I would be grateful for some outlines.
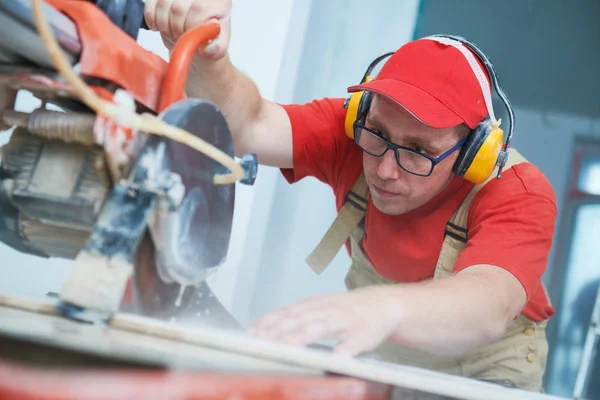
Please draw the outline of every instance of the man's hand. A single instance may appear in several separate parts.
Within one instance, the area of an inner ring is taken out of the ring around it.
[[[390,336],[400,323],[400,311],[402,307],[397,301],[395,294],[397,288],[389,286],[379,286],[366,288],[334,295],[317,297],[302,301],[297,304],[272,313],[257,321],[250,330],[251,334],[261,339],[270,340],[297,346],[305,346],[324,339],[334,339],[340,341],[333,351],[351,356],[375,349],[379,344]]]
[[[375,286],[330,296],[317,297],[269,314],[258,321],[249,332],[262,339],[302,346],[326,339],[336,339],[340,341],[335,350],[353,356],[374,349],[385,340],[393,341],[401,345],[437,355],[457,355],[494,342],[502,337],[506,328],[522,309],[527,300],[524,288],[511,273],[499,267],[488,265],[475,265],[451,277],[417,283]]]
[[[218,60],[227,54],[229,44],[231,28],[230,28],[232,4],[231,0],[146,0],[144,15],[147,25],[151,30],[160,32],[167,47],[171,48],[173,43],[185,32],[195,27],[210,21],[217,21],[221,27],[220,36],[199,51],[201,55],[207,59]]]

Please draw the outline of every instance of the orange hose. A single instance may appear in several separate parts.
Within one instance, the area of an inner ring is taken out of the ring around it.
[[[161,95],[159,106],[159,113],[178,100],[182,93],[184,93],[189,69],[195,54],[201,46],[207,43],[218,36],[220,32],[220,25],[214,22],[210,22],[187,31],[177,40],[171,53],[170,59],[166,74],[163,81],[163,89]]]

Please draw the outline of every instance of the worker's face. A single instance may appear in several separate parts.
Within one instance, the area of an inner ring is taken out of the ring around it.
[[[393,151],[388,150],[383,157],[374,157],[364,151],[363,164],[367,183],[369,187],[373,203],[381,212],[392,215],[399,215],[415,209],[429,201],[445,189],[452,179],[452,167],[460,151],[455,151],[434,167],[432,174],[426,177],[412,174],[402,169],[398,164]],[[420,122],[406,110],[386,98],[375,96],[372,103],[366,125],[370,129],[380,132],[384,137],[393,143],[422,151],[433,157],[439,156],[457,144],[461,139],[459,130],[455,127],[436,129],[430,127]]]

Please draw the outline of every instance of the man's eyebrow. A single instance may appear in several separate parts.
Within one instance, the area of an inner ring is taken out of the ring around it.
[[[418,145],[430,150],[435,151],[440,151],[439,147],[432,143],[426,140],[419,136],[414,136],[408,135],[404,137],[405,142]],[[389,136],[391,131],[385,127],[385,126],[375,119],[369,116],[368,116],[366,121],[376,129],[384,132]]]
[[[371,115],[367,116],[366,122],[371,125],[378,129],[383,129],[384,127],[375,119],[371,116],[369,116]]]
[[[439,146],[432,142],[425,140],[421,137],[415,136],[407,136],[405,138],[408,143],[410,143],[418,145],[428,150],[435,152],[441,150]]]

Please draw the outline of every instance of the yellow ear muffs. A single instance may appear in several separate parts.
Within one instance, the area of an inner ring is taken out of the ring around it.
[[[471,134],[461,149],[453,168],[454,172],[457,176],[475,184],[483,183],[492,173],[496,165],[501,149],[502,151],[504,134],[503,130],[499,126],[502,120],[498,120],[496,124],[492,126],[490,120],[486,119],[479,124]]]
[[[347,100],[344,107],[347,109],[345,120],[345,132],[349,138],[354,139],[354,123],[360,116],[364,116],[370,104],[371,94],[360,91],[352,94]],[[366,75],[361,82],[361,84],[372,80],[374,76]]]
[[[346,108],[347,108],[345,120],[345,132],[349,138],[354,139],[354,130],[353,126],[359,114],[360,104],[363,98],[364,92],[360,91],[352,94],[348,99]]]

